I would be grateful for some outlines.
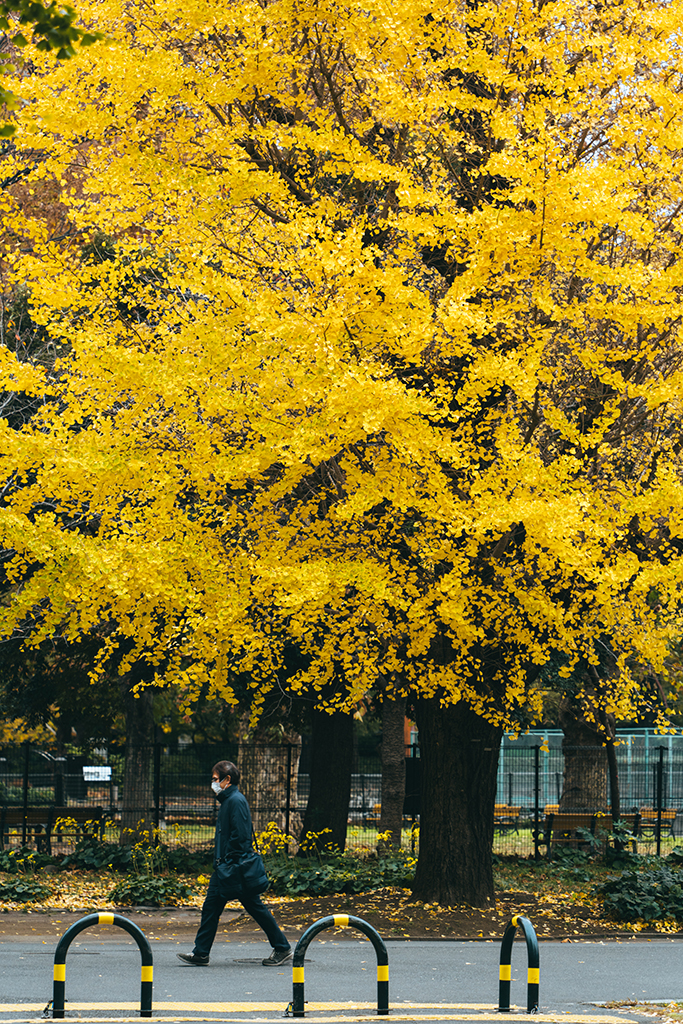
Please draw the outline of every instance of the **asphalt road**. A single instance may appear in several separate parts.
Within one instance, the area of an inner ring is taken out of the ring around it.
[[[677,938],[651,941],[540,943],[541,1013],[562,1014],[567,1019],[596,1013],[595,1004],[615,1000],[662,1001],[683,998],[683,942]],[[189,967],[176,960],[177,951],[189,951],[188,942],[154,941],[154,1005],[165,1012],[179,1012],[193,1004],[253,1004],[252,1019],[280,1019],[292,993],[291,962],[280,968],[263,968],[259,960],[270,951],[267,943],[230,940],[216,942],[209,967]],[[423,1012],[443,1006],[443,1019],[453,1018],[454,1003],[493,1007],[497,1002],[499,943],[426,941],[388,942],[392,1016],[408,1003],[423,1004]],[[134,941],[109,928],[107,935],[81,933],[68,951],[66,984],[67,1016],[85,1015],[69,1012],[69,1004],[127,1002],[129,1015],[136,1016],[140,985],[140,956]],[[376,1001],[376,964],[373,946],[362,938],[315,938],[308,949],[305,971],[305,996],[312,1003],[365,1003],[367,1017]],[[51,997],[54,941],[28,940],[0,941],[0,1021],[25,1017],[34,1018]],[[523,943],[516,942],[512,960],[512,1003],[523,1007],[526,1001],[526,951]]]

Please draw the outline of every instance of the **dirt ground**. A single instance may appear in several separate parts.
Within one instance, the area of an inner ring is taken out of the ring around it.
[[[395,889],[380,889],[368,893],[345,897],[304,898],[294,901],[283,902],[274,910],[283,927],[302,929],[321,917],[336,913],[349,913],[367,920],[387,939],[413,938],[418,939],[467,939],[482,940],[500,938],[513,915],[524,915],[531,920],[539,938],[568,940],[589,936],[614,936],[635,933],[633,929],[625,933],[623,925],[607,922],[599,917],[595,905],[575,902],[565,894],[561,896],[518,891],[501,893],[488,909],[478,909],[467,906],[445,907],[415,901],[409,890]],[[230,931],[249,930],[249,921],[241,916],[230,925]]]
[[[352,896],[306,897],[298,899],[265,897],[281,926],[293,940],[315,921],[328,915],[343,913],[360,917],[372,924],[385,939],[454,939],[489,940],[501,937],[511,917],[518,913],[531,919],[539,939],[577,940],[587,937],[615,938],[630,935],[660,934],[635,926],[629,929],[600,919],[595,907],[567,894],[558,895],[523,892],[503,892],[487,910],[463,906],[447,908],[415,901],[408,890],[389,888]],[[0,942],[14,936],[50,941],[52,937],[58,938],[70,925],[84,915],[106,907],[95,906],[68,910],[42,909],[0,911]],[[117,912],[135,921],[150,938],[192,938],[199,924],[199,907],[156,909],[119,907]],[[224,912],[220,930],[225,937],[246,938],[259,933],[252,920],[234,904]],[[118,930],[106,929],[111,938],[121,938]],[[339,934],[353,935],[352,930],[338,929]]]

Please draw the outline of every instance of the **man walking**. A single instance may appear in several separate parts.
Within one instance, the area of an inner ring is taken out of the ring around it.
[[[261,962],[266,966],[277,966],[292,957],[292,950],[289,942],[260,896],[268,884],[266,878],[260,886],[257,879],[254,883],[255,888],[251,888],[249,877],[254,877],[254,871],[245,868],[246,861],[254,860],[251,814],[247,801],[238,788],[241,773],[232,762],[220,761],[213,768],[211,786],[221,805],[217,816],[214,871],[210,879],[192,954],[176,954],[185,963],[200,966],[208,965],[210,951],[214,941],[221,913],[229,900],[237,899],[265,933],[273,948],[271,954]]]

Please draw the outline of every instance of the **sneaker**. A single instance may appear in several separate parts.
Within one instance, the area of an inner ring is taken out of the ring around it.
[[[203,956],[193,953],[188,954],[178,953],[177,956],[182,962],[192,965],[201,966],[205,966],[209,964],[209,956]]]
[[[276,966],[281,964],[290,959],[294,953],[291,947],[286,950],[279,950],[273,949],[269,957],[262,960],[262,964],[265,966]]]

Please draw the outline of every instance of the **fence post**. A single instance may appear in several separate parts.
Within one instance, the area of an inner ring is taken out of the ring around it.
[[[290,816],[291,808],[292,760],[292,744],[288,744],[287,749],[287,778],[286,797],[285,820],[285,835],[290,836]]]
[[[160,786],[161,764],[161,743],[155,742],[154,746],[153,769],[154,776],[153,781],[154,817],[156,829],[158,833],[160,818]],[[156,840],[158,843],[158,834]]]
[[[657,783],[656,787],[657,799],[657,824],[656,847],[656,854],[659,858],[661,854],[661,837],[662,815],[663,789],[663,761],[665,749],[662,745],[659,749],[659,759],[657,767]]]
[[[66,759],[64,756],[56,756],[53,761],[53,772],[54,794],[54,799],[57,806],[65,806],[64,785],[64,766]]]
[[[30,753],[30,742],[25,740],[24,747],[23,793],[22,798],[23,815],[22,828],[22,846],[25,846],[27,842],[27,821],[28,799],[29,775]]]
[[[540,822],[539,818],[540,814],[540,746],[536,745],[534,748],[534,848],[534,857],[537,862],[540,858],[539,839]]]

